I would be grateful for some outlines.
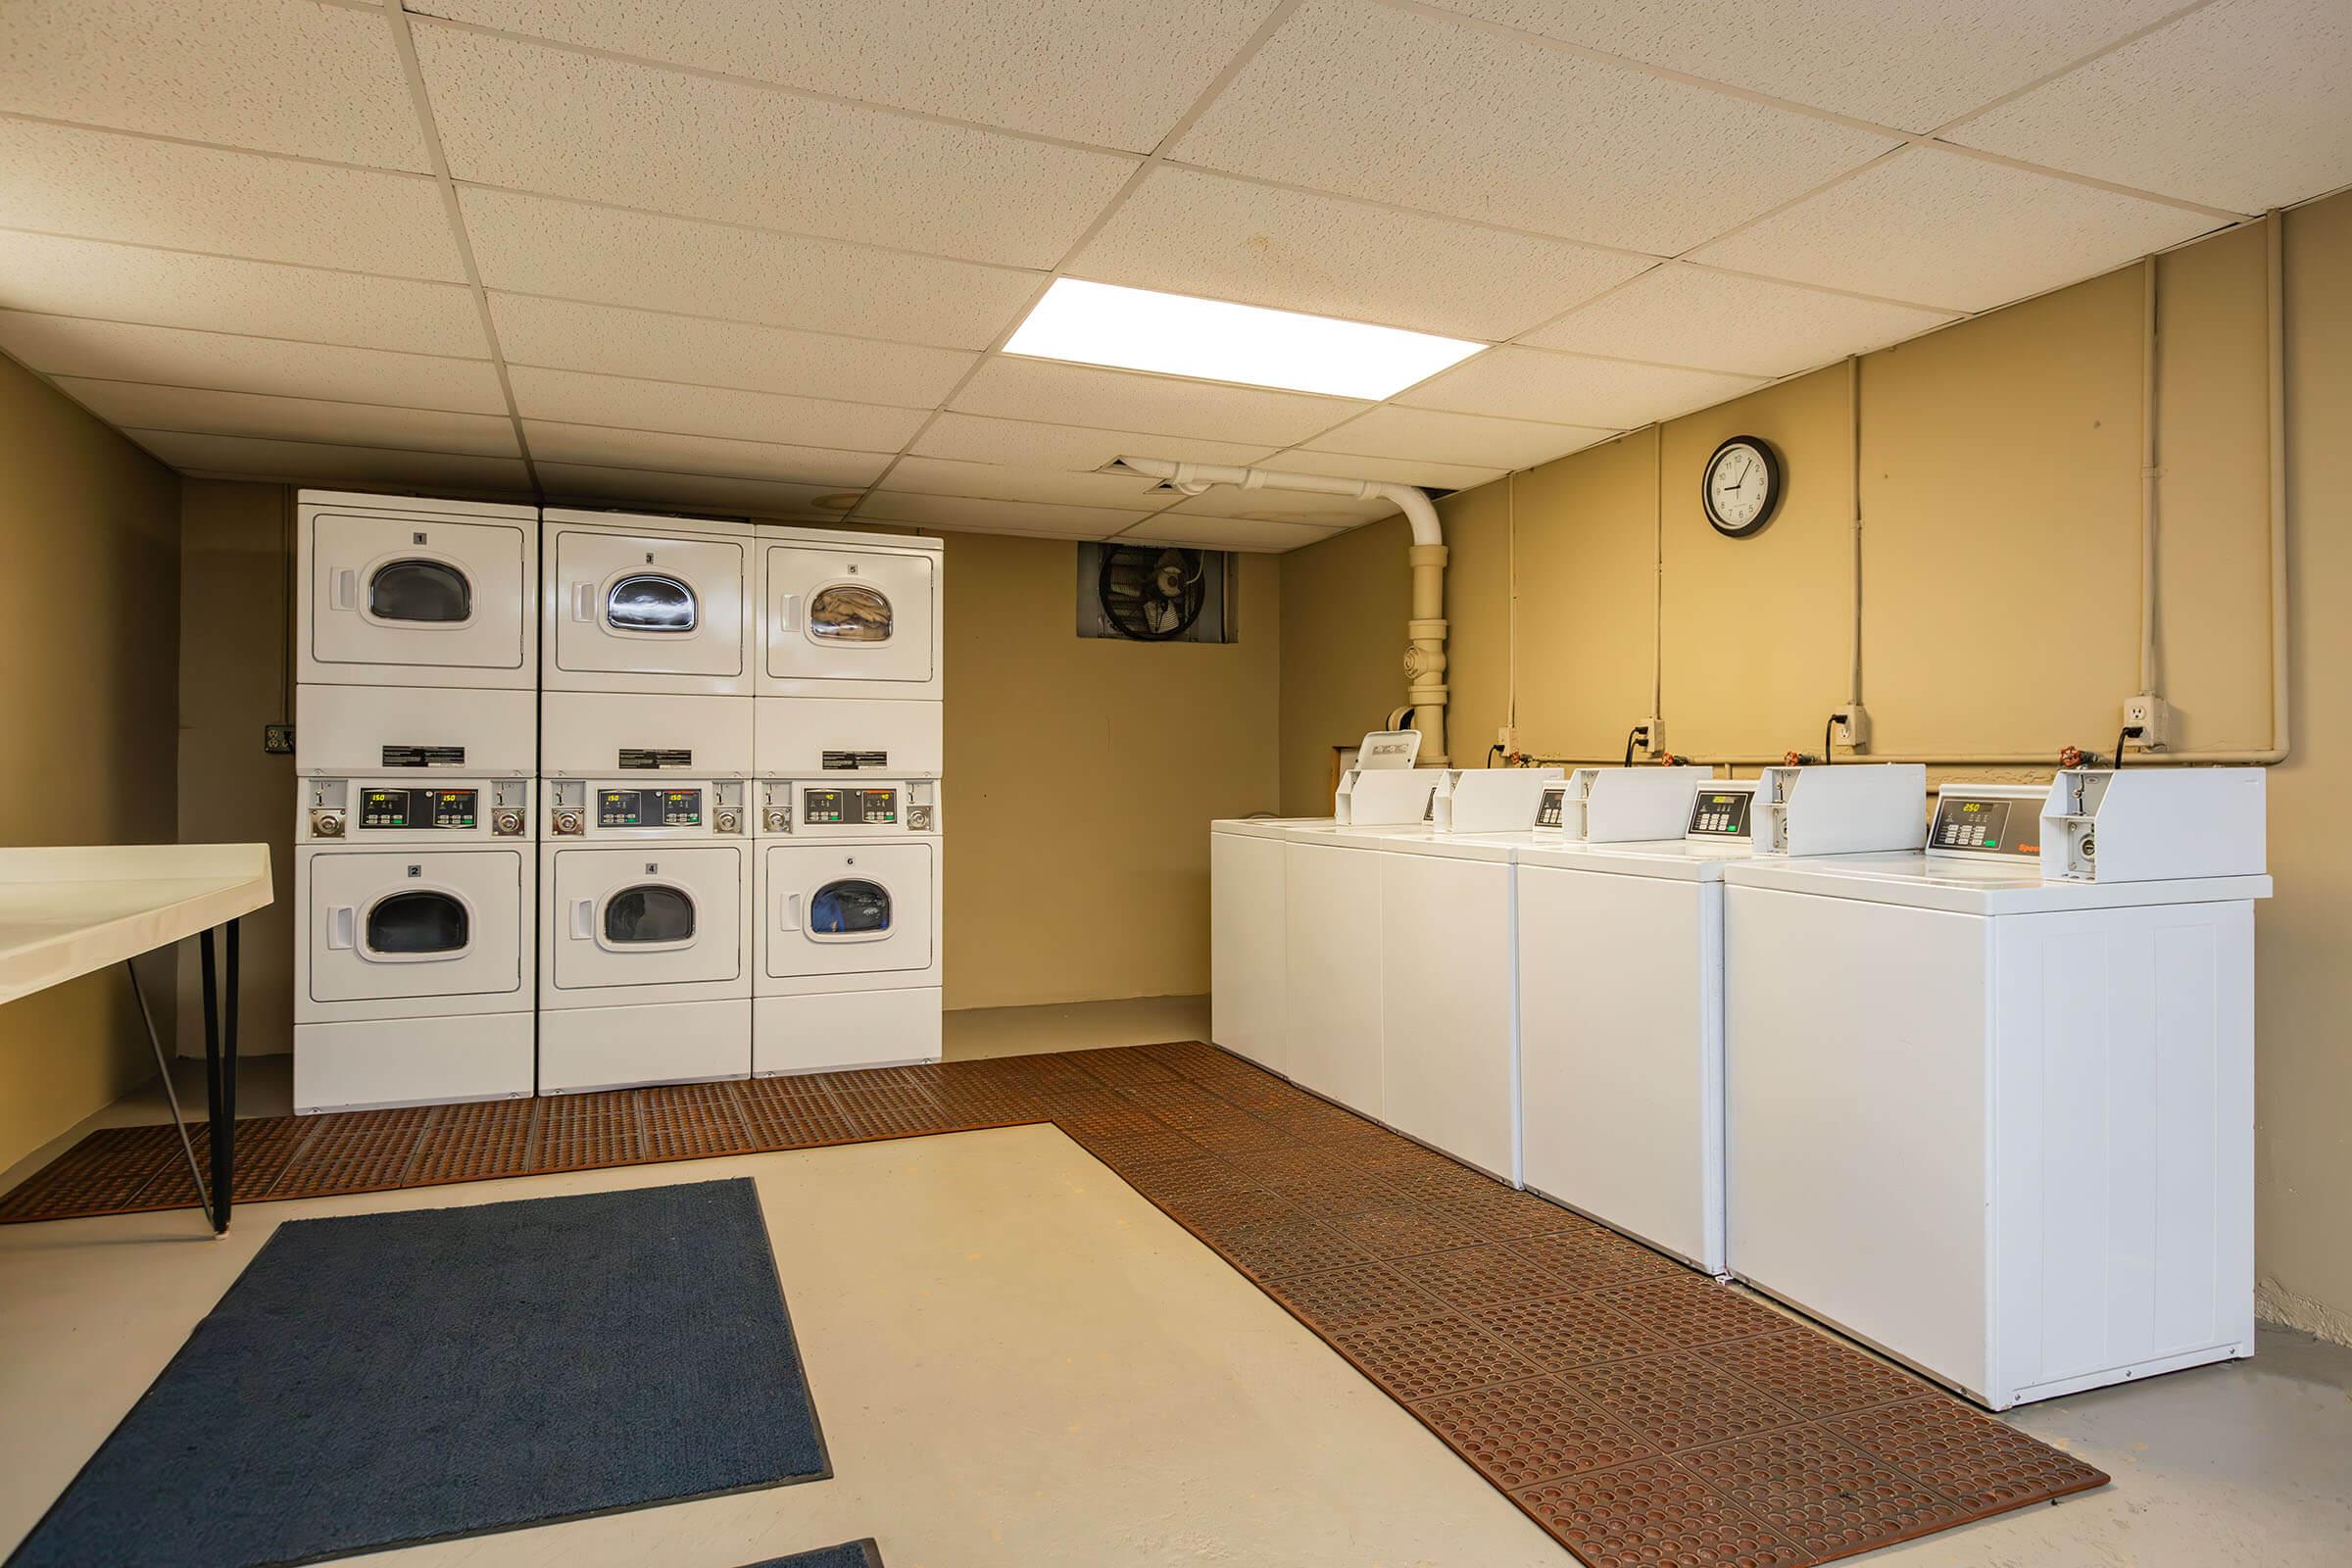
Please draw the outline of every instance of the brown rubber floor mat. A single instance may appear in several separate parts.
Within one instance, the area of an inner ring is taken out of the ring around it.
[[[239,1185],[251,1201],[374,1191],[1052,1121],[1138,1192],[1251,1279],[1592,1568],[1791,1568],[1828,1561],[2104,1484],[2107,1476],[1848,1345],[1545,1200],[1512,1190],[1198,1041],[1153,1046],[472,1104],[241,1121],[236,1148]],[[190,1206],[186,1161],[168,1126],[97,1131],[0,1200],[0,1222],[25,1222]]]

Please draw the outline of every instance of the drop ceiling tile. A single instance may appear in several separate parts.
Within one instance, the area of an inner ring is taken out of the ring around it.
[[[400,448],[491,457],[519,457],[513,424],[506,416],[457,413],[62,377],[58,386],[115,426],[270,439]]]
[[[2352,10],[2341,0],[2219,0],[2207,7],[1957,127],[1948,139],[2017,158],[2244,213],[2295,203],[2352,180]]]
[[[952,403],[952,408],[968,413],[1060,424],[1087,423],[1105,427],[1274,447],[1299,444],[1321,430],[1370,406],[1363,402],[1103,369],[1001,355],[991,358]]]
[[[1955,315],[1855,298],[1669,263],[1520,340],[1528,346],[1695,367],[1755,375],[1780,376],[1904,339],[1957,318]]]
[[[1221,485],[1183,500],[1168,510],[1166,521],[1173,528],[1177,518],[1223,518],[1310,525],[1333,529],[1350,527],[1393,514],[1400,510],[1394,502],[1273,490],[1252,490]]]
[[[1052,267],[1123,184],[1136,166],[1132,158],[1053,144],[428,24],[416,27],[416,43],[452,173],[461,179],[1017,266]]]
[[[903,457],[880,483],[881,489],[940,495],[1149,511],[1167,505],[1171,496],[1152,494],[1155,481],[1144,477],[920,457]]]
[[[1639,272],[1647,262],[1612,252],[1178,168],[1156,168],[1070,266],[1075,276],[1232,300],[1476,339],[1505,339]]]
[[[1884,136],[1416,13],[1348,0],[1307,0],[1179,142],[1172,156],[1190,163],[1606,245],[1670,255],[1782,203],[1896,145]]]
[[[123,432],[170,466],[183,470],[211,474],[334,485],[368,485],[504,494],[528,493],[531,484],[520,460],[139,429]]]
[[[934,408],[978,361],[977,354],[537,297],[493,293],[492,315],[503,357],[510,363],[907,407]]]
[[[503,414],[507,404],[493,365],[486,362],[17,312],[0,312],[0,347],[34,368],[52,374],[481,414]]]
[[[861,489],[871,484],[891,462],[889,455],[713,437],[525,419],[522,427],[534,461],[705,474],[709,476],[805,484],[829,491]]]
[[[1438,0],[1451,10],[1578,45],[1888,125],[1924,132],[2177,11],[2183,0],[2074,0],[2056,7],[2043,0],[1941,0],[1934,6],[1890,6],[1884,0],[1710,0],[1700,5],[1630,0]]]
[[[0,10],[0,105],[21,114],[348,163],[421,172],[429,168],[407,81],[385,18],[377,9],[266,0],[12,0]]]
[[[734,0],[690,0],[659,6],[582,6],[563,0],[413,0],[411,9],[507,30],[948,117],[1103,145],[1150,151],[1272,9],[1275,0],[1054,0],[1008,7],[998,0],[848,0],[750,8]]]
[[[1982,311],[2083,278],[2213,228],[2217,220],[2202,215],[1925,146],[1909,150],[1692,255],[1694,260],[1730,269],[1962,310]]]
[[[737,390],[698,387],[531,367],[511,367],[510,377],[518,413],[531,419],[870,452],[896,452],[923,421],[917,411]]]
[[[1283,521],[1217,517],[1167,514],[1140,523],[1118,537],[1118,542],[1183,546],[1195,548],[1278,554],[1328,538],[1347,529],[1342,527],[1314,526]]]
[[[1551,353],[1506,346],[1486,353],[1401,395],[1401,402],[1452,412],[1542,418],[1615,429],[1637,427],[1734,397],[1762,384],[1762,378]]]
[[[0,308],[459,357],[488,357],[476,302],[464,285],[395,279],[0,230]]]
[[[255,153],[199,147],[127,134],[24,122],[0,121],[0,225],[313,266],[463,282],[464,270],[438,187],[428,176],[313,165]]]
[[[830,487],[701,473],[674,472],[535,461],[534,468],[550,501],[597,501],[648,505],[669,512],[684,508],[773,515],[809,516],[817,497],[832,492]]]
[[[933,526],[1072,538],[1100,538],[1114,533],[1147,514],[1140,509],[1121,510],[1039,504],[981,498],[950,497],[877,490],[870,492],[857,510],[858,519],[906,522]]]
[[[955,348],[983,349],[1008,329],[1044,284],[1043,274],[698,221],[469,187],[460,197],[473,250],[488,288]]]
[[[1505,467],[1464,466],[1417,460],[1370,456],[1351,456],[1294,449],[1276,455],[1261,466],[1275,469],[1415,485],[1432,489],[1454,490],[1471,488],[1504,476]]]
[[[1305,445],[1309,451],[1522,469],[1595,444],[1620,432],[1615,430],[1382,405]]]
[[[908,449],[910,455],[1087,472],[1122,456],[1159,457],[1200,462],[1246,465],[1264,461],[1277,449],[1269,445],[1249,445],[1019,420],[942,412]]]

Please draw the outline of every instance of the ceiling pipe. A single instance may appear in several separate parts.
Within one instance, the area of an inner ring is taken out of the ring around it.
[[[1446,682],[1447,623],[1444,616],[1444,576],[1448,555],[1437,511],[1425,490],[1411,485],[1246,466],[1193,463],[1154,458],[1120,456],[1101,471],[1130,473],[1161,480],[1170,488],[1196,496],[1216,485],[1328,495],[1393,502],[1405,515],[1412,535],[1407,559],[1412,572],[1412,607],[1403,661],[1414,726],[1423,736],[1419,760],[1424,766],[1446,764],[1446,708],[1448,692]]]

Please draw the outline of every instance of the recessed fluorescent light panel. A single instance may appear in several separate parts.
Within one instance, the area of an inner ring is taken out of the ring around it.
[[[1004,347],[1012,355],[1370,400],[1382,400],[1481,351],[1486,345],[1360,322],[1068,278],[1056,279]]]

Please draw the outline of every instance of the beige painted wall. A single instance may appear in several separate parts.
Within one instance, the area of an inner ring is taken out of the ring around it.
[[[1655,644],[1668,748],[1706,757],[1819,750],[1826,714],[1847,695],[1854,444],[1846,367],[1838,365],[1446,500],[1440,507],[1457,551],[1448,582],[1456,760],[1473,763],[1513,698],[1521,749],[1575,760],[1612,760],[1649,708]],[[1862,359],[1859,368],[1864,532],[1863,686],[1879,752],[2055,754],[2066,743],[2110,750],[2121,700],[2138,690],[2138,504],[2142,279],[2137,266]],[[2290,214],[2286,236],[2296,753],[2271,775],[2271,858],[2279,892],[2259,913],[2259,1266],[2267,1312],[2352,1341],[2352,1059],[2343,1019],[2352,1015],[2352,846],[2331,792],[2352,762],[2352,196]],[[2159,261],[2159,672],[2185,749],[2260,748],[2269,741],[2264,234],[2254,227],[2175,252]],[[1320,757],[1397,702],[1404,545],[1392,525],[1284,557],[1283,809],[1327,810]],[[1717,443],[1736,432],[1770,438],[1789,467],[1785,508],[1757,538],[1734,543],[1714,536],[1698,507],[1699,468]]]
[[[0,729],[16,761],[0,797],[0,845],[160,842],[173,838],[178,499],[175,475],[10,361],[0,358],[0,531],[12,585],[0,631]],[[152,1071],[142,1030],[122,973],[109,969],[0,1007],[0,1167],[5,1167],[119,1096]],[[161,1026],[171,1029],[171,963],[155,959],[141,969],[156,994]]]
[[[951,1009],[1200,994],[1208,989],[1206,819],[1271,808],[1276,795],[1275,714],[1281,639],[1274,561],[1243,558],[1235,645],[1145,645],[1080,639],[1075,635],[1076,547],[1068,542],[954,532],[946,537],[947,708],[946,1004]],[[262,754],[262,725],[284,717],[290,491],[278,485],[190,481],[186,488],[186,570],[180,829],[188,837],[260,839],[273,845],[281,887],[290,890],[293,776],[290,760]],[[290,1050],[292,920],[283,906],[248,923],[245,1054]]]

